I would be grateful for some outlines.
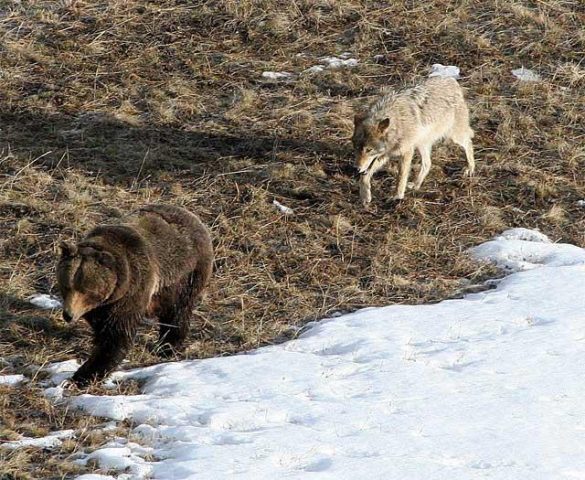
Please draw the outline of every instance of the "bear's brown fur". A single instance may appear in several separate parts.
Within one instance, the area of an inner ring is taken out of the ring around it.
[[[66,321],[74,321],[84,317],[94,330],[94,348],[90,357],[74,374],[73,379],[79,386],[102,378],[118,366],[131,346],[138,326],[145,316],[157,316],[160,324],[159,337],[159,351],[164,357],[181,348],[188,333],[192,308],[207,283],[212,271],[213,251],[209,232],[196,215],[182,208],[168,205],[148,205],[125,218],[120,224],[98,226],[76,245],[61,243],[61,260],[57,267],[57,282],[63,297],[63,316]]]

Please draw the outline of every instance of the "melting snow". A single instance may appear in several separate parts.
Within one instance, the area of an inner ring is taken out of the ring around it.
[[[50,387],[45,389],[44,393],[46,397],[50,398],[54,401],[58,401],[62,399],[64,395],[64,386],[66,382],[74,373],[79,368],[80,364],[76,359],[69,360],[50,364],[46,367],[43,370],[51,376],[46,383]]]
[[[76,480],[116,480],[116,477],[111,476],[107,475],[93,474],[86,474],[76,477]],[[121,476],[117,479],[121,480],[123,476]]]
[[[0,375],[0,386],[12,386],[17,385],[25,381],[26,381],[26,377],[23,375],[19,374],[16,374],[12,375]]]
[[[293,74],[288,72],[276,72],[266,71],[262,73],[262,77],[265,78],[275,80],[289,79],[293,77]]]
[[[48,365],[44,368],[44,371],[51,375],[51,381],[53,385],[59,385],[63,380],[67,379],[79,368],[80,364],[77,360],[73,359],[67,361],[52,363]]]
[[[53,309],[62,308],[62,304],[60,300],[53,296],[46,294],[36,294],[29,297],[29,302],[34,305],[40,308],[45,309]]]
[[[132,432],[142,445],[118,439],[89,455],[104,468],[126,471],[117,478],[204,479],[232,478],[255,479],[293,478],[398,480],[403,479],[468,480],[491,478],[499,480],[585,478],[585,260],[585,251],[575,246],[553,243],[542,233],[515,228],[470,251],[478,260],[494,262],[516,272],[495,282],[494,289],[431,305],[399,305],[367,309],[318,322],[296,340],[236,356],[161,364],[119,374],[145,381],[140,396],[102,396],[84,395],[68,398],[71,405],[91,414],[118,420],[130,419],[137,425]]]
[[[294,214],[294,211],[290,208],[282,204],[276,200],[273,200],[273,204],[283,213],[286,215],[290,215]]]
[[[53,432],[46,436],[37,438],[24,437],[20,440],[2,443],[0,443],[0,447],[10,449],[15,449],[25,447],[52,448],[58,447],[62,444],[62,440],[70,438],[74,436],[74,430],[64,430],[62,431]]]
[[[505,232],[495,239],[472,249],[471,252],[478,257],[489,260],[501,267],[514,271],[529,270],[543,265],[552,266],[564,266],[585,264],[585,250],[570,244],[552,244],[548,238],[539,232],[523,229],[513,229]]]
[[[337,56],[329,56],[320,58],[319,60],[321,64],[311,67],[305,70],[304,73],[317,73],[321,72],[326,69],[335,69],[351,67],[356,67],[358,64],[358,60],[354,58],[350,58],[351,54],[350,52],[345,52]]]
[[[433,64],[431,67],[431,71],[428,77],[437,77],[435,76],[444,77],[448,77],[458,79],[460,78],[460,69],[456,66],[445,66],[441,64]]]
[[[515,77],[522,81],[535,82],[541,80],[540,75],[532,70],[521,67],[521,68],[510,71]]]
[[[137,444],[122,438],[119,438],[114,441],[88,455],[84,459],[77,462],[84,465],[89,461],[93,461],[99,465],[101,469],[123,471],[128,472],[131,474],[118,477],[119,479],[126,478],[148,478],[152,470],[152,466],[142,458],[152,453],[152,448],[144,448]]]

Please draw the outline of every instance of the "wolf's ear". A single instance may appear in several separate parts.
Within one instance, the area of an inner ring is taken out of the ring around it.
[[[386,119],[381,120],[378,125],[378,132],[382,134],[385,133],[388,128],[390,123],[390,119],[388,118],[384,118]]]
[[[361,111],[359,112],[357,112],[354,117],[354,126],[356,126],[362,123],[365,119],[367,115],[365,112]]]
[[[60,253],[61,251],[61,256],[64,258],[69,258],[75,256],[77,253],[77,246],[70,242],[65,241],[61,241],[59,245]]]

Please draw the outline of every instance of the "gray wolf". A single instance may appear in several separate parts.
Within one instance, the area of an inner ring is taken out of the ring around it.
[[[419,190],[431,167],[431,153],[433,145],[440,140],[446,138],[461,146],[465,150],[468,166],[465,173],[470,176],[474,173],[475,165],[472,139],[474,135],[469,123],[469,113],[462,89],[454,78],[431,77],[419,85],[397,93],[393,92],[382,96],[374,102],[365,110],[355,115],[352,141],[355,153],[355,166],[360,176],[360,197],[363,204],[367,205],[371,200],[371,177],[389,162],[392,157],[399,157],[399,176],[394,199],[403,199],[407,185],[414,151],[418,149],[421,159],[421,167],[414,185],[415,189]]]

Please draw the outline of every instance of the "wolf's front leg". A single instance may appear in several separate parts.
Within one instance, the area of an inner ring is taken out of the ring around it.
[[[137,323],[133,321],[132,324],[124,324],[122,321],[109,318],[107,323],[94,326],[94,348],[90,357],[74,374],[72,380],[79,386],[84,386],[96,380],[100,380],[117,367],[125,357],[133,342]]]
[[[360,198],[363,206],[367,206],[371,201],[372,197],[371,196],[371,173],[367,173],[360,176],[359,187],[360,185]]]
[[[360,197],[363,205],[367,207],[367,204],[371,202],[371,180],[375,173],[381,169],[389,160],[389,157],[385,156],[380,156],[373,161],[372,164],[366,173],[360,176]]]
[[[400,162],[400,175],[397,187],[396,194],[393,198],[395,200],[399,200],[403,199],[407,185],[411,167],[414,151],[410,150],[404,154]]]

